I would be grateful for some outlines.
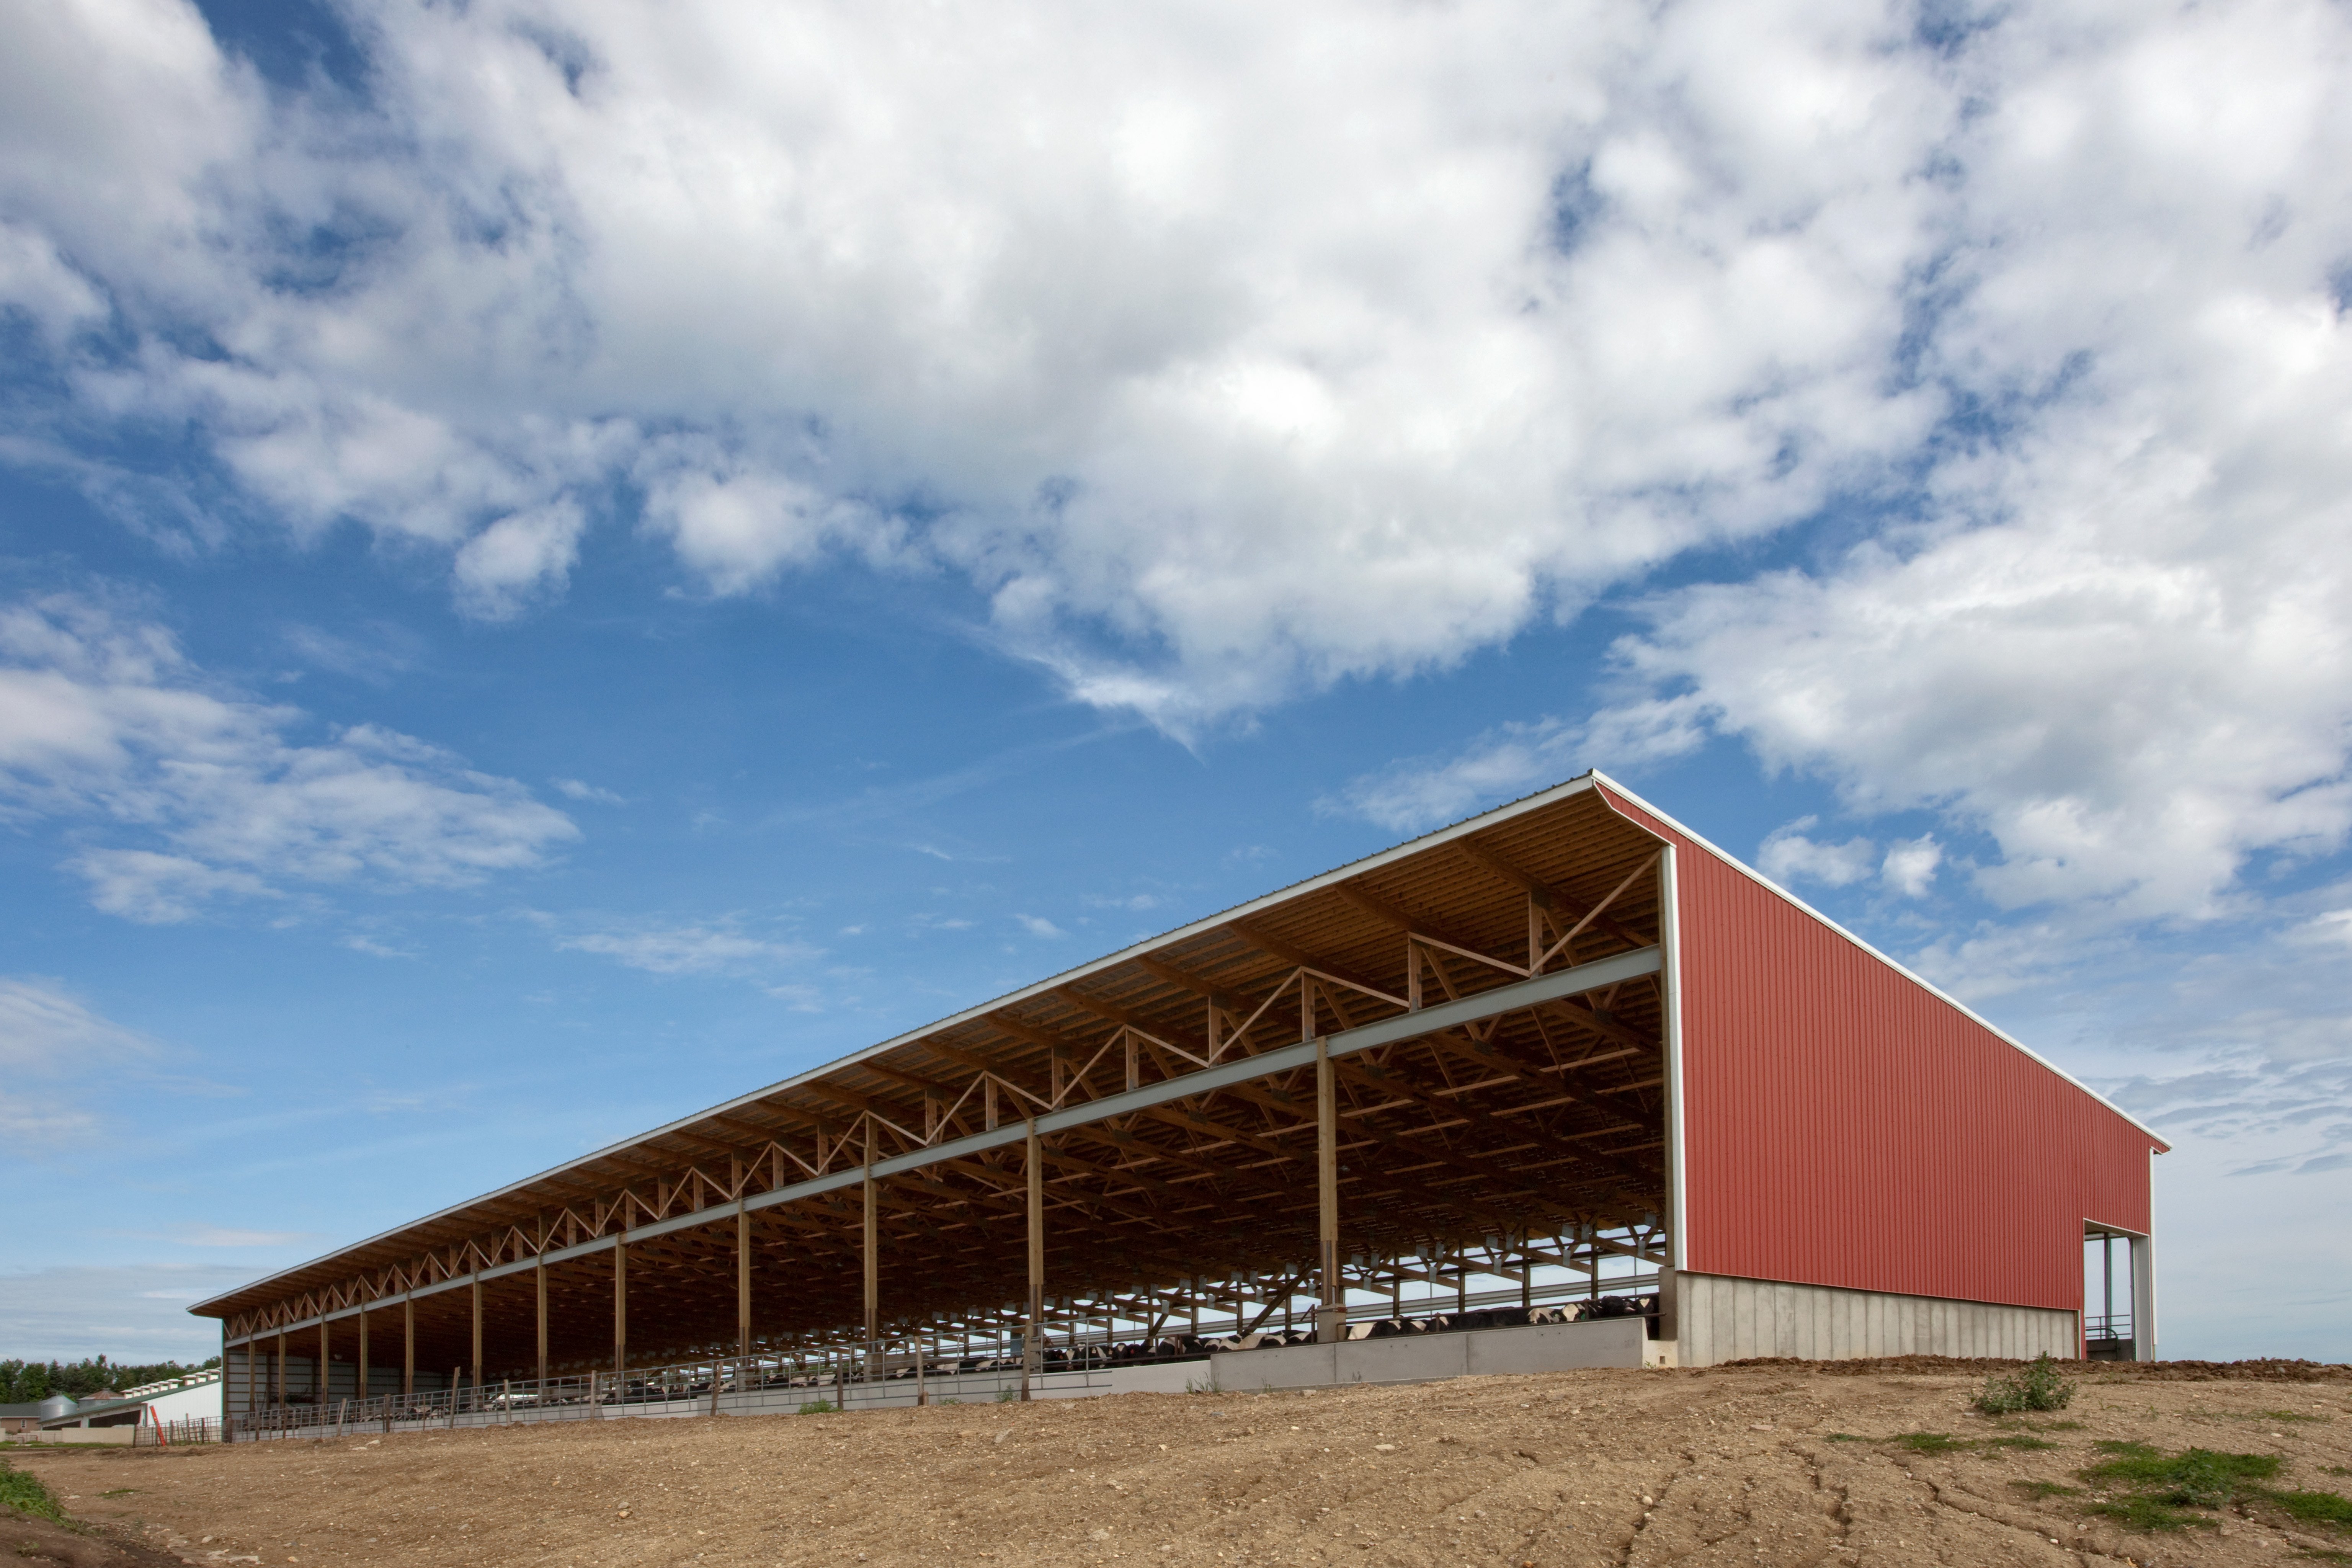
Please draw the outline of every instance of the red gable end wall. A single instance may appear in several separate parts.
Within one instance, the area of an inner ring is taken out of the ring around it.
[[[2150,1138],[2122,1117],[1822,921],[1605,788],[1602,796],[1631,819],[1675,846],[1683,1073],[1685,1268],[1696,1272],[2045,1308],[2082,1309],[2084,1220],[2148,1231]]]

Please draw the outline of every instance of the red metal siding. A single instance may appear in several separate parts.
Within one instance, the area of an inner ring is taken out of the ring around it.
[[[1686,1268],[1698,1272],[2037,1307],[2082,1309],[2082,1226],[2086,1218],[2147,1232],[2151,1138],[2119,1114],[1807,911],[1622,797],[1602,791],[1617,810],[1676,846]]]

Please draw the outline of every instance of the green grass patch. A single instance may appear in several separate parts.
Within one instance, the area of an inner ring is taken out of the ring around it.
[[[1948,1434],[1931,1432],[1916,1432],[1896,1436],[1889,1441],[1920,1454],[1944,1454],[1965,1450],[1971,1446],[1967,1440],[1959,1439]]]
[[[37,1478],[16,1469],[4,1459],[0,1459],[0,1502],[19,1512],[56,1521],[63,1521],[64,1512],[57,1498]]]
[[[2039,1436],[2022,1434],[2012,1434],[1983,1440],[1981,1447],[2029,1451],[2049,1450],[2055,1448],[2057,1445]]]
[[[2326,1416],[2305,1413],[2278,1410],[2267,1410],[2259,1413],[2262,1417],[2283,1423],[2323,1423],[2328,1420]]]
[[[804,1415],[814,1415],[836,1413],[838,1407],[832,1402],[824,1398],[803,1403],[799,1407],[798,1414]]]
[[[2179,1531],[2191,1527],[2216,1528],[2216,1521],[2189,1513],[2145,1496],[2132,1496],[2119,1500],[2091,1505],[2089,1511],[2112,1519],[2128,1529],[2149,1533]]]
[[[2011,1481],[2010,1485],[2035,1500],[2041,1500],[2054,1497],[2080,1495],[2079,1489],[2044,1480],[2018,1479]]]
[[[1827,1440],[1833,1442],[1859,1442],[1868,1440],[1856,1435],[1841,1432],[1833,1432],[1826,1435]]]
[[[2063,1420],[2043,1423],[2025,1423],[2029,1430],[2039,1432],[2072,1432],[2084,1430],[2084,1425],[2078,1421]]]
[[[2141,1444],[2100,1444],[2114,1457],[2084,1472],[2085,1479],[2134,1487],[2168,1506],[2210,1509],[2224,1507],[2254,1484],[2275,1476],[2281,1460],[2274,1455],[2232,1454],[2195,1447],[2175,1456],[2165,1456]]]
[[[2337,1493],[2315,1490],[2263,1490],[2259,1495],[2265,1500],[2280,1508],[2301,1522],[2352,1525],[2352,1500]]]
[[[106,1498],[110,1498],[134,1494],[139,1489],[121,1488],[104,1491],[98,1495]]]
[[[2025,1411],[2046,1412],[2065,1408],[2074,1396],[2075,1385],[2060,1370],[2057,1363],[2045,1352],[2012,1376],[1991,1375],[1975,1401],[1975,1407],[1983,1414],[1996,1415],[2011,1415]]]
[[[2092,1510],[2140,1531],[2170,1531],[2214,1522],[2184,1510],[2208,1510],[2258,1502],[2268,1503],[2307,1523],[2352,1524],[2352,1501],[2334,1492],[2277,1489],[2263,1484],[2276,1477],[2281,1460],[2273,1455],[2228,1453],[2197,1447],[2169,1456],[2146,1444],[2131,1441],[2100,1441],[2094,1446],[2108,1458],[2079,1473],[2084,1479],[2116,1489],[2128,1489],[2129,1495],[2093,1505]]]

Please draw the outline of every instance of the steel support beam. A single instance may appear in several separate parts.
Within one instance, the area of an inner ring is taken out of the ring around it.
[[[1113,1094],[872,1163],[873,1177],[881,1179],[1021,1144],[1027,1137],[1046,1135],[1134,1114],[1315,1064],[1319,1054],[1338,1059],[1660,973],[1661,949],[1652,946],[1518,981],[1413,1011]],[[743,1209],[755,1211],[845,1189],[866,1179],[866,1167],[853,1167],[479,1270],[482,1280],[619,1248],[684,1230],[719,1223]],[[465,1286],[469,1279],[457,1277],[406,1291],[411,1300]],[[285,1326],[300,1329],[316,1319]]]
[[[1318,1342],[1336,1342],[1345,1335],[1345,1288],[1341,1279],[1339,1245],[1338,1124],[1336,1075],[1327,1039],[1317,1039],[1318,1175],[1318,1305],[1316,1312]]]

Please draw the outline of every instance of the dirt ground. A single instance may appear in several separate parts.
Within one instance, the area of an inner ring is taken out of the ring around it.
[[[1968,1408],[1987,1365],[1915,1359],[1875,1363],[1769,1363],[1697,1371],[1586,1372],[1307,1394],[1153,1395],[845,1415],[592,1422],[470,1432],[153,1451],[9,1451],[9,1460],[47,1482],[87,1529],[76,1547],[145,1542],[191,1563],[313,1565],[486,1563],[579,1568],[759,1564],[1325,1564],[1570,1568],[1589,1564],[2215,1564],[2352,1562],[2352,1528],[2294,1524],[2267,1502],[2210,1512],[2198,1529],[2136,1533],[2091,1511],[2106,1495],[2080,1478],[2100,1439],[2281,1456],[2276,1487],[2344,1491],[2352,1458],[2352,1369],[2252,1363],[2084,1370],[2073,1407],[2053,1415],[1988,1419]],[[1902,1437],[1943,1433],[1975,1447],[1920,1453]],[[90,1568],[155,1559],[47,1554]]]

